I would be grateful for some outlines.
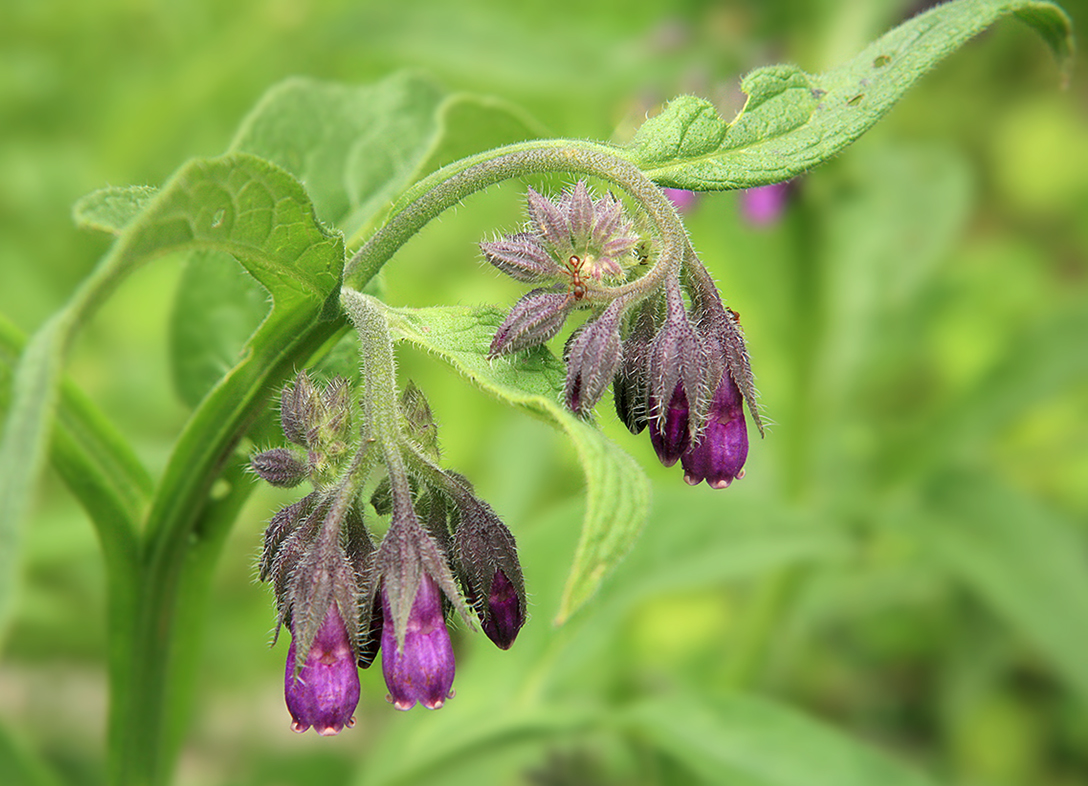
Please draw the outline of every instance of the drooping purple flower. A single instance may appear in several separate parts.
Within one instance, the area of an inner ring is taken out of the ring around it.
[[[438,709],[450,697],[455,671],[454,655],[443,612],[439,591],[433,579],[425,571],[421,576],[420,583],[406,624],[403,647],[398,647],[389,600],[386,591],[382,590],[382,604],[385,623],[383,628],[381,647],[383,672],[389,692],[389,699],[398,710],[409,710],[418,702],[429,709]]]
[[[285,679],[285,700],[293,720],[292,729],[300,734],[312,727],[323,736],[337,735],[343,728],[351,728],[355,722],[353,714],[360,697],[360,685],[355,658],[346,628],[337,606],[333,602],[307,653],[305,665],[296,673],[296,643],[292,624],[292,640],[287,657]]]
[[[691,485],[696,485],[705,480],[711,488],[720,489],[727,488],[734,479],[743,477],[743,468],[748,452],[747,429],[743,409],[744,403],[740,390],[727,370],[712,398],[705,429],[699,441],[689,447],[680,458],[685,472],[685,481]]]
[[[652,444],[662,464],[667,467],[673,466],[687,450],[690,443],[689,405],[682,383],[675,388],[670,402],[662,417],[649,419],[649,430]]]

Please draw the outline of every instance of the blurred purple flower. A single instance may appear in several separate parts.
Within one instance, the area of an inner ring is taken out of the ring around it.
[[[684,213],[690,211],[697,203],[699,199],[699,194],[693,191],[669,188],[664,188],[663,191],[666,196],[673,204],[677,211]]]
[[[743,218],[749,223],[758,226],[767,226],[778,221],[785,208],[791,188],[790,181],[743,190],[740,196],[740,207]]]

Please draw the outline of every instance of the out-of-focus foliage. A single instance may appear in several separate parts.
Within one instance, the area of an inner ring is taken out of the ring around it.
[[[494,403],[429,356],[402,349],[402,374],[425,388],[439,421],[447,463],[469,475],[519,537],[534,616],[510,653],[494,652],[479,635],[458,638],[458,696],[439,713],[391,713],[378,675],[365,673],[358,727],[332,740],[291,736],[281,694],[284,645],[267,650],[271,598],[251,580],[261,525],[284,499],[264,488],[255,494],[228,542],[213,586],[193,726],[180,762],[179,783],[532,783],[836,783],[830,758],[847,737],[882,750],[948,784],[1070,786],[1088,779],[1088,327],[1088,90],[1081,58],[1064,93],[1048,52],[1026,27],[1007,21],[947,61],[854,148],[799,181],[781,223],[757,230],[739,220],[736,194],[706,195],[686,218],[695,244],[745,325],[772,431],[752,450],[747,477],[725,493],[687,488],[601,407],[603,426],[652,475],[655,502],[644,536],[595,601],[560,631],[550,627],[581,517],[582,481],[570,447],[544,426]],[[910,3],[799,2],[571,3],[430,2],[14,3],[0,11],[0,311],[27,333],[61,305],[107,247],[103,238],[71,226],[74,199],[106,184],[161,183],[183,159],[225,151],[240,119],[269,85],[293,73],[362,84],[409,66],[448,87],[501,95],[562,136],[624,141],[658,103],[682,91],[705,96],[728,118],[739,108],[739,76],[754,67],[784,60],[816,73],[846,60],[912,8]],[[56,476],[48,478],[29,532],[29,573],[0,667],[0,783],[100,783],[105,696],[103,574],[94,533]],[[167,367],[167,333],[182,264],[176,260],[144,270],[128,281],[76,347],[70,374],[157,468],[186,416]],[[480,266],[475,241],[520,220],[519,186],[509,184],[473,198],[411,242],[385,278],[392,305],[512,303],[517,288]],[[820,721],[828,742],[809,757],[745,747],[743,728],[765,741]],[[792,705],[803,718],[769,709],[765,697]],[[1088,6],[1068,3],[1074,22],[1083,25]]]

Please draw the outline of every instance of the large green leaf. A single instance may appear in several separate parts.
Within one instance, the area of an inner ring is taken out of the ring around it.
[[[491,395],[564,429],[575,445],[587,479],[587,506],[580,538],[556,617],[558,623],[566,620],[596,591],[605,575],[627,553],[645,522],[649,501],[649,482],[636,462],[590,424],[575,417],[559,401],[565,374],[562,364],[545,348],[489,361],[487,351],[491,338],[505,316],[498,308],[438,307],[421,309],[388,309],[392,329],[398,336],[441,357]]]
[[[236,257],[271,294],[278,310],[275,330],[268,337],[292,338],[334,304],[344,257],[342,238],[323,229],[315,220],[312,208],[301,186],[286,172],[253,156],[237,155],[191,162],[180,170],[135,219],[131,209],[113,210],[107,206],[117,201],[117,190],[107,190],[82,200],[77,216],[113,216],[89,223],[115,229],[128,221],[111,250],[66,306],[32,337],[20,359],[13,384],[12,401],[0,454],[0,631],[10,618],[11,600],[18,574],[22,522],[37,481],[50,431],[64,360],[71,340],[85,322],[130,272],[147,260],[170,251],[209,247]]]
[[[360,234],[410,183],[450,161],[495,146],[540,135],[540,129],[518,109],[500,100],[469,94],[449,94],[431,82],[409,73],[398,73],[372,84],[352,85],[292,77],[270,89],[243,122],[230,149],[254,154],[280,165],[304,183],[320,220],[350,236]],[[268,313],[267,295],[245,271],[207,251],[191,254],[177,292],[171,332],[171,364],[177,390],[187,404],[193,407],[237,360],[249,336]],[[142,195],[140,190],[115,189],[94,219],[100,223],[121,213]]]
[[[750,786],[921,786],[932,783],[926,776],[789,708],[772,702],[738,695],[727,698],[687,695],[669,695],[639,703],[621,721],[683,764],[707,784],[740,783]]]
[[[288,79],[269,90],[239,128],[230,150],[249,152],[280,165],[304,182],[321,220],[353,236],[410,184],[447,162],[497,145],[540,136],[540,131],[533,121],[513,106],[499,100],[465,94],[449,94],[433,83],[409,72],[399,72],[371,85],[350,85],[300,78]]]
[[[1057,4],[1032,0],[960,0],[937,6],[890,31],[845,64],[821,75],[810,75],[793,66],[781,65],[755,70],[744,79],[740,88],[749,96],[743,111],[729,124],[722,119],[709,101],[689,95],[677,99],[641,127],[630,145],[617,153],[635,163],[660,185],[702,191],[744,188],[787,180],[831,158],[876,123],[920,77],[953,52],[1004,15],[1015,14],[1041,34],[1067,69],[1072,62],[1072,23]]]

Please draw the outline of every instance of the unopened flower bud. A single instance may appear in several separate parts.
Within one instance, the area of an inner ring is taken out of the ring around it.
[[[613,382],[614,401],[617,415],[633,434],[639,434],[645,427],[648,420],[648,398],[649,354],[655,331],[656,314],[660,301],[650,298],[640,305],[629,333],[623,343],[621,364]]]
[[[526,600],[524,582],[513,535],[486,503],[475,498],[461,507],[461,520],[454,537],[455,551],[463,579],[469,604],[475,608],[485,633],[500,649],[509,649],[526,619]]]
[[[251,459],[251,467],[255,473],[267,482],[276,487],[293,487],[299,484],[308,476],[308,466],[292,451],[285,448],[276,448],[254,455]]]
[[[317,500],[317,495],[313,492],[302,499],[278,511],[272,518],[264,534],[264,546],[260,560],[258,577],[260,581],[265,581],[270,577],[274,561],[280,552],[282,546],[287,538],[292,535],[311,513]]]
[[[619,332],[619,326],[622,309],[621,301],[616,300],[597,319],[586,324],[569,345],[567,355],[567,373],[564,395],[568,408],[579,414],[587,414],[600,399],[615,376],[621,361],[622,344]]]
[[[433,459],[437,461],[439,457],[438,437],[437,429],[430,406],[424,394],[414,383],[408,382],[400,398],[400,407],[406,423],[408,432],[419,446]]]
[[[556,335],[572,310],[576,300],[569,293],[550,290],[538,289],[528,293],[517,302],[497,331],[490,346],[489,354],[492,358],[544,343]]]
[[[296,643],[292,628],[292,641],[287,658],[285,678],[285,700],[293,720],[292,729],[300,734],[312,727],[323,736],[335,735],[345,728],[351,728],[355,722],[353,714],[360,697],[360,686],[355,658],[347,631],[335,602],[329,608],[322,624],[309,648],[304,665],[296,672]]]
[[[330,440],[345,441],[350,436],[352,429],[352,387],[348,380],[342,377],[333,377],[323,391],[321,396],[325,419],[325,426]]]
[[[530,233],[519,233],[508,237],[479,243],[487,261],[504,273],[520,281],[531,283],[541,283],[562,273],[561,268]]]
[[[303,446],[307,445],[307,433],[313,427],[316,414],[317,393],[306,372],[302,370],[291,383],[285,385],[281,397],[281,423],[285,437],[292,443]]]

